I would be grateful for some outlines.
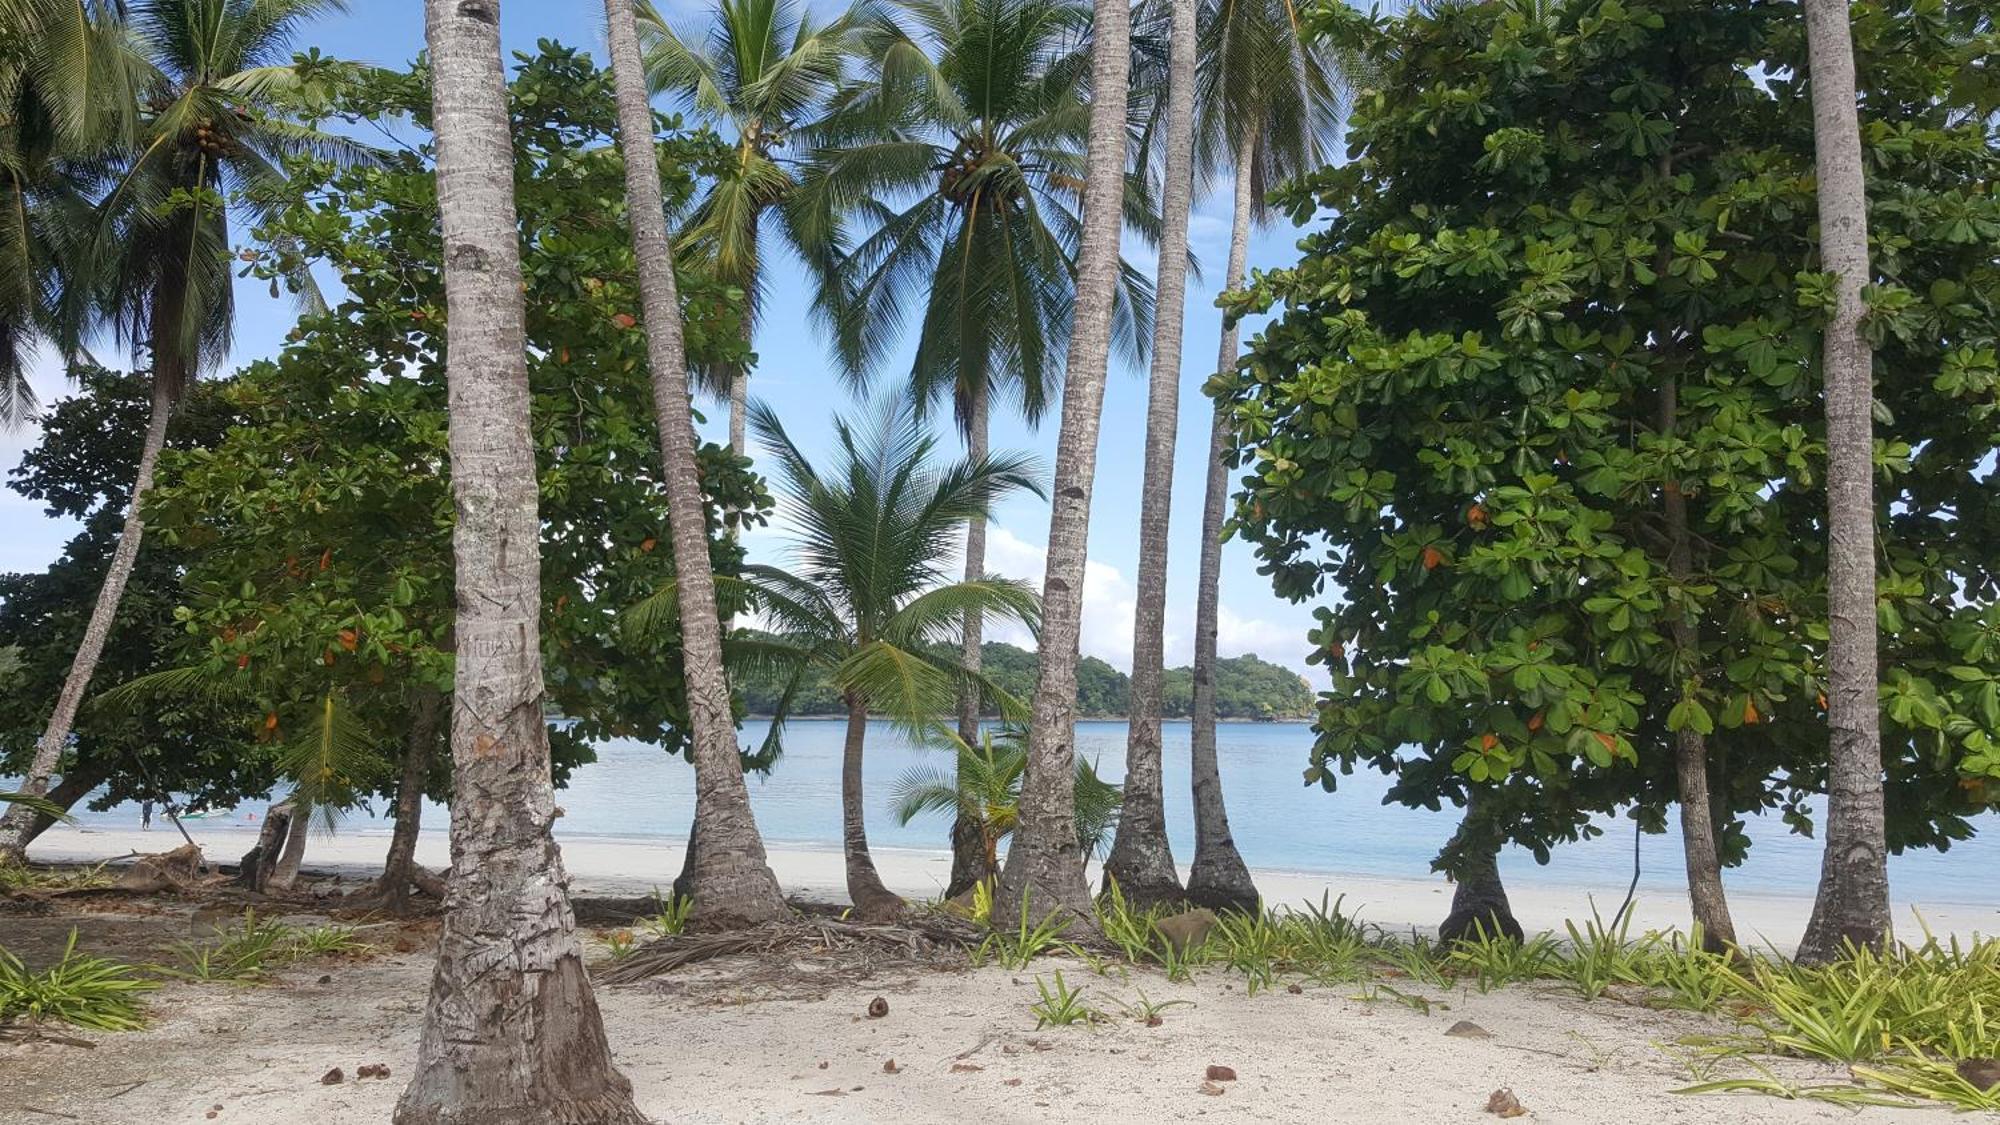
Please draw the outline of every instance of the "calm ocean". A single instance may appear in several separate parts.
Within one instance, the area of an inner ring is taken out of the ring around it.
[[[1335,795],[1301,785],[1312,735],[1305,724],[1223,724],[1219,731],[1219,753],[1233,829],[1247,861],[1254,868],[1289,872],[1423,878],[1431,858],[1456,825],[1456,814],[1382,805],[1389,780],[1374,772],[1343,778]],[[682,838],[693,814],[692,772],[686,761],[622,739],[599,747],[599,761],[578,770],[556,800],[566,810],[558,829],[565,836]],[[749,782],[759,826],[770,842],[824,848],[839,847],[839,761],[844,722],[810,721],[790,725],[785,755],[769,778]],[[1982,834],[1944,853],[1914,852],[1891,859],[1891,877],[1900,898],[1981,905],[2000,902],[2000,816],[1981,818]],[[877,846],[934,849],[945,847],[947,824],[929,817],[905,827],[895,823],[886,794],[905,769],[948,765],[946,753],[914,747],[887,724],[874,723],[868,739],[869,833]],[[1617,821],[1598,839],[1558,848],[1547,867],[1517,849],[1502,858],[1508,880],[1587,888],[1615,905],[1631,875],[1631,822]],[[1730,887],[1751,893],[1809,896],[1814,892],[1821,850],[1818,841],[1793,835],[1773,816],[1752,824],[1753,847],[1746,865],[1728,875]],[[1192,856],[1187,722],[1165,726],[1167,802],[1173,848],[1182,864]],[[1110,780],[1122,777],[1126,725],[1118,721],[1079,722],[1078,748]],[[1643,838],[1641,886],[1679,893],[1683,885],[1677,832]],[[132,828],[139,820],[136,805],[80,814],[83,824]],[[387,825],[360,813],[344,822],[343,832],[386,832]],[[249,831],[244,815],[262,804],[203,821],[205,831],[228,821]],[[444,813],[426,810],[427,831],[443,829]],[[762,737],[764,724],[752,721],[742,732],[747,743]]]

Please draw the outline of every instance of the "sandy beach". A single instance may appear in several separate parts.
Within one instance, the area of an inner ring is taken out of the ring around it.
[[[1860,1110],[1762,1096],[1676,1093],[1699,1081],[1765,1075],[1794,1086],[1842,1087],[1851,1080],[1844,1065],[1731,1050],[1705,1058],[1702,1044],[1746,1042],[1734,1017],[1659,1009],[1614,991],[1591,1003],[1551,980],[1482,993],[1467,979],[1427,984],[1386,969],[1374,981],[1290,979],[1252,995],[1245,977],[1214,966],[1176,982],[1151,969],[1043,957],[1021,969],[844,962],[804,951],[730,956],[597,992],[614,1055],[652,1119],[680,1123],[880,1122],[1215,1121],[1482,1122],[1494,1091],[1509,1090],[1535,1122],[1803,1123],[1857,1118],[1868,1125],[1943,1120],[1942,1110],[1874,1106]],[[94,1050],[47,1041],[0,1043],[0,1121],[149,1125],[180,1121],[370,1125],[388,1120],[415,1058],[436,933],[436,921],[362,925],[371,954],[303,961],[255,982],[170,980],[149,999],[146,1029],[95,1037]],[[74,927],[90,950],[142,965],[163,959],[204,924],[187,901],[109,898],[68,911],[0,913],[0,934],[35,960],[58,954]],[[1345,897],[1343,909],[1386,928],[1430,928],[1444,915],[1450,889],[1441,881],[1261,872],[1258,881],[1276,904]],[[570,837],[562,846],[576,894],[629,895],[668,885],[682,862],[672,841]],[[175,832],[57,828],[31,850],[38,862],[91,861],[162,850],[179,841]],[[842,875],[838,852],[784,847],[770,854],[780,881],[799,898],[839,901]],[[372,875],[387,838],[358,831],[314,840],[307,868],[356,882]],[[1743,932],[1786,949],[1805,922],[1809,900],[1743,897],[1733,902]],[[1555,929],[1592,909],[1588,893],[1519,881],[1514,906],[1529,929]],[[947,854],[885,849],[876,858],[889,885],[910,897],[934,896],[948,872]],[[1032,1005],[1058,972],[1104,1020],[1089,1026],[1040,1027]],[[1919,904],[1937,932],[1995,931],[1993,906]],[[232,861],[254,838],[238,826],[190,826],[213,859]],[[1639,904],[1638,929],[1681,923],[1679,897],[1655,895]],[[588,958],[607,965],[613,928],[586,928]],[[442,867],[446,840],[437,832],[423,838],[420,860]],[[297,904],[278,914],[301,926],[318,920]],[[390,1078],[356,1078],[360,1067],[388,1066]],[[1207,1082],[1211,1065],[1233,1069],[1235,1080]],[[878,996],[889,1005],[886,1017],[864,1015]],[[1161,1017],[1156,1026],[1133,1014],[1143,1004]]]
[[[1270,905],[1293,905],[1341,898],[1344,912],[1393,930],[1433,928],[1447,913],[1452,887],[1441,877],[1395,879],[1366,875],[1257,871],[1257,884]],[[576,894],[631,895],[667,888],[681,869],[682,842],[663,838],[610,838],[559,835],[565,864]],[[1565,921],[1590,919],[1594,907],[1608,919],[1624,897],[1625,885],[1571,889],[1515,877],[1508,887],[1513,909],[1526,930],[1563,933]],[[152,831],[84,829],[59,825],[46,832],[29,851],[37,862],[91,862],[170,848],[181,841],[171,829],[157,824]],[[1938,936],[2000,935],[2000,892],[1989,885],[1968,890],[1986,902],[1897,902],[1896,926],[1904,941],[1919,937],[1918,916]],[[1811,898],[1731,894],[1730,905],[1744,941],[1789,952],[1806,925]],[[839,851],[775,846],[768,857],[785,892],[813,901],[844,902],[844,872]],[[949,876],[949,853],[877,847],[871,851],[889,888],[914,899],[938,897]],[[316,834],[309,847],[306,867],[363,880],[378,872],[387,838],[377,833]],[[1634,907],[1633,932],[1686,926],[1685,896],[1642,887]],[[212,861],[233,862],[255,841],[248,831],[189,822],[190,831]],[[427,831],[420,837],[417,861],[436,870],[448,866],[448,842],[443,831]]]
[[[1942,1109],[1840,1107],[1760,1096],[1675,1094],[1693,1082],[1765,1072],[1793,1084],[1845,1084],[1846,1067],[1798,1059],[1729,1057],[1705,1063],[1689,1043],[1738,1031],[1729,1019],[1653,1009],[1611,996],[1588,1004],[1553,982],[1482,993],[1467,985],[1302,981],[1249,995],[1242,977],[1214,968],[1178,984],[1153,971],[1114,969],[1100,977],[1079,961],[1047,957],[1022,970],[887,970],[858,979],[807,957],[767,960],[752,955],[596,991],[615,1059],[651,1120],[686,1125],[767,1125],[796,1122],[1019,1125],[1073,1122],[1471,1123],[1498,1120],[1483,1111],[1496,1090],[1509,1090],[1536,1123],[1798,1123],[1852,1121],[1873,1125],[1947,1121]],[[431,967],[433,924],[366,934],[386,947],[374,956],[299,964],[258,984],[171,982],[148,1000],[151,1022],[144,1031],[95,1036],[95,1050],[48,1042],[0,1044],[0,1122],[129,1125],[214,1121],[224,1125],[382,1125],[412,1070]],[[83,916],[93,946],[129,949],[187,931],[186,907],[179,913]],[[1031,1005],[1057,972],[1107,1019],[1093,1026],[1038,1028]],[[59,948],[76,917],[0,917],[0,924],[43,949]],[[1141,1000],[1162,1006],[1157,1027],[1131,1014]],[[1236,1080],[1205,1083],[1210,1065],[1231,1068]],[[388,1079],[354,1077],[361,1066],[387,1065]],[[880,1019],[863,1015],[877,996],[889,1007]]]

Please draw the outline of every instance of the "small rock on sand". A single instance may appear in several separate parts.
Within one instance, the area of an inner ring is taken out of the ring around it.
[[[1485,1111],[1504,1119],[1525,1116],[1529,1110],[1518,1100],[1510,1089],[1503,1088],[1492,1092],[1485,1107]]]
[[[889,1005],[884,997],[876,996],[869,1002],[866,1012],[867,1016],[872,1019],[878,1019],[886,1016],[889,1011]]]
[[[1982,1059],[1974,1058],[1960,1061],[1956,1067],[1957,1073],[1964,1079],[1979,1089],[1990,1091],[2000,1087],[2000,1059]]]
[[[321,1077],[320,1082],[325,1085],[335,1085],[344,1082],[344,1074],[341,1068],[335,1067],[330,1069]]]
[[[1467,1020],[1459,1020],[1447,1029],[1444,1034],[1450,1037],[1474,1039],[1484,1039],[1493,1037],[1491,1033],[1479,1025]]]
[[[1212,1082],[1218,1082],[1235,1081],[1238,1077],[1236,1071],[1231,1067],[1218,1064],[1209,1064],[1206,1069],[1205,1078]]]
[[[1225,1087],[1211,1081],[1204,1081],[1198,1088],[1198,1092],[1210,1096],[1219,1096],[1225,1093]]]
[[[1205,908],[1200,908],[1160,920],[1156,928],[1177,953],[1183,953],[1204,943],[1218,923],[1217,915]]]

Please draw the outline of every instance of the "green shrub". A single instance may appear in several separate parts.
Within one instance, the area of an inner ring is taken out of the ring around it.
[[[659,909],[653,914],[641,920],[641,924],[656,937],[676,936],[684,933],[692,915],[693,903],[691,896],[661,896],[656,888],[654,897]]]
[[[1057,970],[1054,975],[1054,988],[1039,976],[1035,977],[1039,998],[1029,1009],[1037,1018],[1037,1029],[1049,1026],[1070,1026],[1080,1023],[1090,1026],[1103,1019],[1103,1014],[1082,1002],[1084,990],[1082,986],[1072,989],[1067,986],[1061,971]]]
[[[169,947],[177,964],[157,967],[162,973],[187,979],[207,981],[249,981],[261,978],[272,970],[297,960],[321,955],[361,953],[373,948],[359,939],[351,928],[330,925],[300,928],[270,918],[259,918],[254,910],[248,910],[238,925],[219,934],[219,941],[205,943],[189,941],[178,942]]]
[[[138,976],[128,965],[77,952],[77,933],[72,929],[61,958],[46,969],[31,973],[19,958],[0,948],[0,1024],[22,1021],[32,1024],[53,1021],[98,1031],[130,1031],[143,1025],[142,994],[157,987],[157,983]]]
[[[975,965],[995,960],[1004,967],[1014,970],[1025,968],[1036,957],[1055,952],[1076,952],[1076,947],[1063,936],[1070,923],[1069,917],[1059,910],[1050,912],[1038,922],[1031,922],[1030,897],[1024,894],[1017,926],[1011,930],[993,929],[973,954]]]

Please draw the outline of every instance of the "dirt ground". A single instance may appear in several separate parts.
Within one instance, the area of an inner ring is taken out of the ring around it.
[[[1680,1096],[1671,1092],[1693,1080],[1673,1041],[1732,1030],[1713,1020],[1608,1001],[1586,1004],[1543,986],[1483,994],[1396,984],[1429,1007],[1353,984],[1246,994],[1243,979],[1215,973],[1181,985],[1141,971],[1098,977],[1082,964],[1052,959],[1027,970],[890,971],[873,980],[827,979],[825,966],[799,957],[778,974],[769,963],[719,961],[637,985],[599,989],[616,1058],[655,1120],[679,1122],[1014,1122],[1237,1121],[1480,1122],[1492,1091],[1510,1088],[1537,1122],[1804,1122],[1853,1118],[1848,1109],[1750,1096]],[[0,1044],[0,1121],[148,1125],[203,1121],[337,1125],[386,1122],[413,1062],[430,965],[426,930],[375,929],[377,955],[304,962],[259,985],[173,982],[151,997],[148,1030],[90,1037],[95,1048],[42,1043]],[[0,914],[0,943],[36,959],[56,953],[74,925],[88,949],[136,961],[161,960],[168,945],[189,937],[190,908],[165,906],[146,913],[65,908],[59,915]],[[1112,1019],[1097,1026],[1037,1029],[1029,1007],[1057,970]],[[1838,1067],[1764,1059],[1787,1080],[1833,1082],[1847,1077]],[[1945,1121],[1942,1111],[1866,1108],[1863,1122]],[[1157,1027],[1120,1012],[1143,995],[1164,1008]],[[1491,1038],[1447,1037],[1458,1020],[1476,1022]],[[1236,1080],[1203,1088],[1210,1064],[1234,1068]],[[363,1064],[387,1064],[388,1079],[354,1079]],[[879,1020],[863,1014],[877,995],[890,1006]],[[347,1076],[337,1085],[320,1081],[335,1066]]]

